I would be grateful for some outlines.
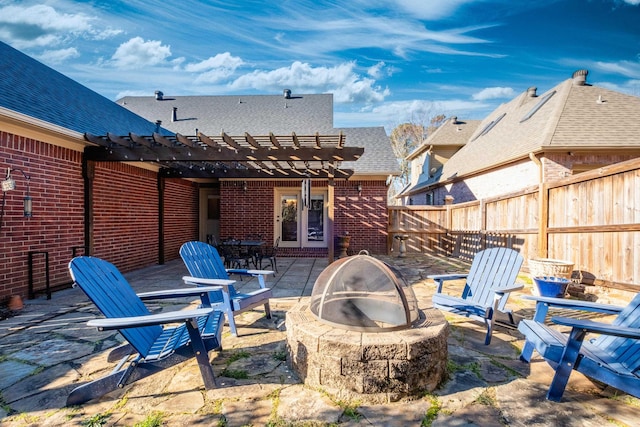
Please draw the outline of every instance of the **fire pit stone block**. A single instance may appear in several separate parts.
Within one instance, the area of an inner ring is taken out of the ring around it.
[[[320,388],[343,399],[350,398],[373,404],[393,402],[433,391],[446,377],[448,354],[447,346],[448,324],[441,313],[434,309],[426,309],[418,324],[409,329],[390,332],[360,332],[338,328],[317,319],[310,311],[307,303],[300,303],[287,313],[286,324],[289,361],[294,372],[309,386]]]

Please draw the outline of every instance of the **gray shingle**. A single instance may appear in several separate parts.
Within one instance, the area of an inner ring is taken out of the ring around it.
[[[155,124],[119,106],[112,101],[24,54],[4,43],[0,43],[0,106],[5,108],[64,128],[82,133],[89,132],[101,136],[109,132],[124,135],[130,132],[141,134],[151,134],[155,129]]]

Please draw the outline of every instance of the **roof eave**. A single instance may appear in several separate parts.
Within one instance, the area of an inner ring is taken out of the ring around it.
[[[0,106],[0,120],[1,128],[6,132],[37,140],[78,151],[82,151],[85,146],[90,144],[84,139],[84,134],[79,132],[32,117]]]

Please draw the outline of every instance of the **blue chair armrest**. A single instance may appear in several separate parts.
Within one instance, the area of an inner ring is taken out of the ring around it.
[[[465,279],[469,276],[465,272],[460,274],[446,274],[430,275],[426,278],[433,279],[437,286],[436,293],[441,293],[442,291],[443,285],[445,281],[450,280]]]
[[[443,280],[453,280],[467,278],[469,274],[462,273],[460,274],[446,274],[428,275],[427,278],[429,279],[433,279],[434,281]]]
[[[237,281],[226,279],[212,279],[202,278],[190,276],[183,276],[182,279],[186,284],[202,286],[213,287],[221,288],[228,291],[228,286],[233,284]],[[215,290],[220,290],[219,288]]]
[[[578,319],[554,316],[550,319],[555,323],[561,325],[580,329],[585,331],[626,338],[635,339],[640,339],[640,330],[636,328],[631,328],[618,325],[613,325],[586,319]]]
[[[209,287],[189,288],[173,289],[169,290],[153,291],[141,293],[136,294],[143,300],[158,299],[165,299],[185,297],[194,296],[201,296],[203,293],[221,290],[221,286],[207,286]]]
[[[198,308],[200,309],[178,311],[140,316],[117,318],[110,318],[94,319],[87,322],[87,326],[96,327],[99,331],[108,330],[134,328],[145,326],[150,326],[178,322],[185,322],[200,317],[210,315],[215,310],[211,308]]]
[[[505,294],[517,291],[524,289],[524,284],[519,283],[515,283],[512,285],[496,289],[493,289],[493,291],[496,295],[501,296]]]
[[[604,313],[609,314],[618,314],[622,311],[624,307],[613,305],[573,299],[567,298],[558,298],[529,295],[524,295],[520,298],[536,301],[538,303],[542,303],[550,307],[555,307],[560,308]]]

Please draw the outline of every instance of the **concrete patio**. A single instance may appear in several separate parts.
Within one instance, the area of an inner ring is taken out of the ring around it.
[[[449,350],[449,379],[432,393],[409,400],[377,405],[341,400],[321,390],[307,388],[287,366],[284,324],[286,312],[311,293],[316,276],[327,266],[327,260],[309,258],[279,259],[277,275],[268,280],[273,290],[272,319],[265,319],[262,311],[247,312],[237,318],[240,337],[230,335],[226,326],[223,336],[223,351],[210,353],[218,385],[217,389],[205,392],[195,360],[184,363],[79,407],[65,407],[67,393],[78,384],[110,371],[114,366],[106,361],[107,350],[122,342],[117,334],[88,328],[84,323],[99,314],[79,289],[56,291],[50,301],[42,298],[24,302],[26,308],[0,323],[0,426],[28,426],[89,425],[132,426],[142,422],[146,425],[291,426],[587,426],[638,426],[639,400],[593,382],[574,372],[561,404],[546,401],[545,396],[553,371],[536,353],[530,366],[518,360],[522,339],[516,329],[497,326],[491,346],[484,346],[483,326],[452,315],[445,316],[450,323]],[[433,282],[425,278],[429,274],[464,271],[469,266],[460,260],[412,255],[405,258],[379,257],[397,266],[418,296],[421,309],[430,309]],[[180,260],[147,268],[124,275],[138,292],[178,287],[186,270]],[[509,304],[519,316],[532,316],[532,304],[514,294]],[[153,310],[182,309],[189,301],[165,302],[151,305]],[[255,282],[244,279],[237,287],[255,288]]]

